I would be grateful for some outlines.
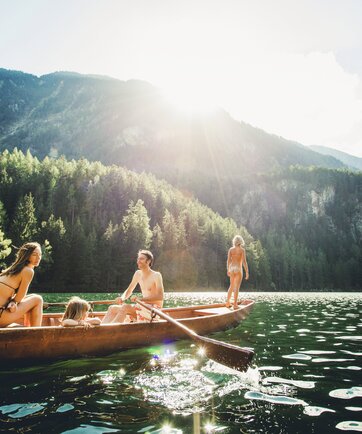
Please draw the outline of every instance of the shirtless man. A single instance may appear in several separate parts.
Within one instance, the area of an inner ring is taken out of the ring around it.
[[[133,318],[137,319],[137,311],[141,309],[133,305],[123,303],[131,296],[138,283],[142,292],[142,300],[149,305],[153,305],[158,308],[162,308],[164,292],[163,282],[161,273],[153,270],[151,268],[153,261],[153,256],[151,252],[147,250],[141,250],[138,252],[137,263],[138,269],[135,273],[130,284],[123,294],[115,300],[117,304],[111,305],[102,321],[102,324],[117,323],[123,323],[127,315],[129,315]],[[137,302],[137,297],[133,296],[130,301]]]

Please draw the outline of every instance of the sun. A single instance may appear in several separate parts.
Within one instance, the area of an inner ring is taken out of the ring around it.
[[[199,86],[188,83],[179,83],[178,85],[166,88],[163,88],[162,92],[166,100],[178,110],[186,114],[210,114],[216,110],[217,106],[212,97],[212,93],[209,91]]]

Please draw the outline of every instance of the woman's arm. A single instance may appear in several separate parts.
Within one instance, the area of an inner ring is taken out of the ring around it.
[[[246,252],[243,248],[243,253],[242,264],[245,270],[245,279],[248,280],[249,278],[249,274],[248,265],[246,259]]]
[[[227,259],[227,273],[228,277],[230,275],[229,268],[231,260],[231,249],[229,249]]]
[[[19,287],[17,292],[13,300],[17,303],[20,303],[26,295],[28,291],[29,286],[32,280],[34,275],[34,271],[33,269],[25,266],[21,272],[21,279]]]

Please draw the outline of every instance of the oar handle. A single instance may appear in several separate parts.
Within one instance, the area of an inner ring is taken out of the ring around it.
[[[137,298],[136,302],[145,308],[155,313],[162,318],[178,327],[183,329],[183,331],[191,337],[195,338],[199,336],[192,330],[187,327],[183,324],[173,318],[165,313],[161,310],[147,304],[138,299]]]

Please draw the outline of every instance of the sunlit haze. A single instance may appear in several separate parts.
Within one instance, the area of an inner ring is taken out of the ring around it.
[[[51,0],[0,0],[1,14],[0,67],[41,75],[61,70],[107,75],[123,80],[142,79],[162,88],[166,96],[181,110],[200,112],[212,110],[218,104],[238,120],[242,120],[266,131],[309,145],[323,145],[362,157],[362,2],[358,0],[273,0],[207,0],[192,1],[188,0],[154,1],[140,0]]]

